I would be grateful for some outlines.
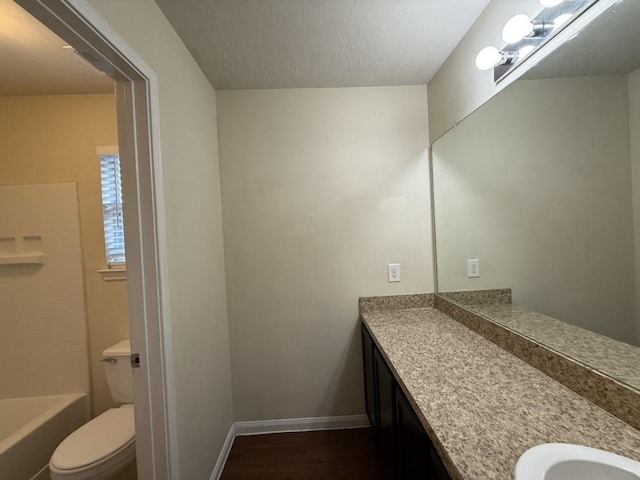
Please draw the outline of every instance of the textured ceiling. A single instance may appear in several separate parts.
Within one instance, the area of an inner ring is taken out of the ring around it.
[[[268,88],[366,86],[426,84],[435,73],[490,0],[182,0],[155,0],[163,11],[215,88]]]
[[[113,80],[100,74],[71,50],[60,48],[65,42],[46,28],[11,0],[0,0],[0,96],[60,94],[108,93],[114,92]]]

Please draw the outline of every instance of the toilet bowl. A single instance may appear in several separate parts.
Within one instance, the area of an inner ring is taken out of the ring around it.
[[[131,468],[135,461],[135,434],[133,405],[128,404],[118,408],[110,409],[81,427],[64,440],[58,447],[51,458],[49,465],[51,480],[105,480],[113,478],[121,478],[122,473]]]
[[[130,353],[130,345],[128,340],[124,340],[105,350],[102,355],[110,391],[114,401],[124,403],[121,407],[107,410],[72,433],[56,448],[49,462],[50,480],[124,480],[135,479],[135,429],[134,408],[132,403],[132,375],[129,361]]]

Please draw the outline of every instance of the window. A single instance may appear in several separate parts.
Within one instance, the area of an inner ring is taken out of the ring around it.
[[[121,276],[107,278],[106,273],[125,269],[125,250],[123,216],[123,208],[120,163],[117,147],[98,147],[97,151],[100,161],[100,167],[102,198],[103,217],[107,270],[101,270],[104,279],[120,279],[125,277]]]

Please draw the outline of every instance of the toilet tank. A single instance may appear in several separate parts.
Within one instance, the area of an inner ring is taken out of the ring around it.
[[[129,339],[125,339],[106,349],[102,353],[102,361],[105,367],[107,380],[113,401],[120,403],[133,403],[133,386],[132,371],[130,363],[131,348]]]

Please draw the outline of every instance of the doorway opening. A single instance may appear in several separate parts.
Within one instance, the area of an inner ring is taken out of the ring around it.
[[[139,368],[134,369],[134,387],[136,450],[139,479],[169,480],[171,469],[178,468],[170,453],[170,435],[169,398],[167,386],[171,381],[171,373],[165,360],[170,349],[167,328],[168,296],[163,294],[164,283],[160,266],[166,264],[162,198],[162,182],[160,177],[159,138],[157,116],[157,80],[153,71],[101,20],[86,1],[50,0],[15,0],[18,4],[71,46],[85,59],[116,82],[116,106],[124,204],[128,305],[132,351],[140,357]]]

